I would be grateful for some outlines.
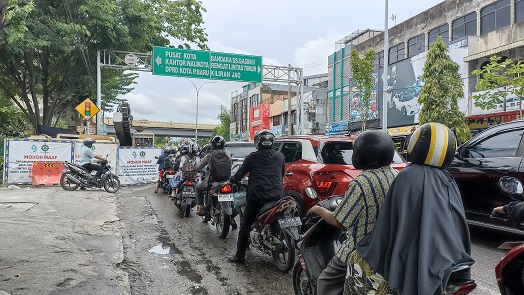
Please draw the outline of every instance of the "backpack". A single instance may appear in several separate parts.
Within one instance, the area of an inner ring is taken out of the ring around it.
[[[230,157],[224,152],[223,151],[219,152],[214,152],[210,154],[211,159],[210,160],[210,180],[215,182],[219,182],[229,180],[231,176],[231,166],[232,166]]]
[[[182,167],[182,171],[183,177],[185,180],[195,180],[197,175],[197,170],[196,172],[194,168],[195,162],[195,158],[189,158],[188,156],[184,156],[186,157],[186,159]]]
[[[165,157],[162,162],[162,168],[165,170],[174,170],[173,167],[172,157],[168,155],[168,156]]]

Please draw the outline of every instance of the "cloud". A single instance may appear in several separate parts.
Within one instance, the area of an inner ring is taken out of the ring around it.
[[[294,62],[300,67],[303,67],[304,71],[304,75],[310,75],[323,73],[327,73],[327,57],[335,51],[335,42],[339,40],[343,37],[343,34],[335,33],[332,32],[324,36],[321,36],[315,39],[307,41],[305,44],[295,49],[293,55]]]

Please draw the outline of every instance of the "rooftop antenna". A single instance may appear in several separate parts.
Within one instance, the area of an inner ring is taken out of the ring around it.
[[[392,14],[390,18],[393,22],[394,20],[395,27],[396,25],[396,15],[394,14]]]

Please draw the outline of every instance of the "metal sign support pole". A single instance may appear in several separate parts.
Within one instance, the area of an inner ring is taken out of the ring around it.
[[[101,65],[100,54],[100,50],[98,50],[97,53],[97,95],[96,104],[99,110],[102,110],[101,103]],[[101,135],[101,112],[96,113],[96,133],[97,135]]]

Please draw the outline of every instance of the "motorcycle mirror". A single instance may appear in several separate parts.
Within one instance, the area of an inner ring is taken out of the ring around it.
[[[512,177],[506,176],[504,176],[500,178],[499,182],[499,186],[501,189],[503,191],[510,194],[515,194],[522,195],[524,191],[522,183],[519,179]]]

